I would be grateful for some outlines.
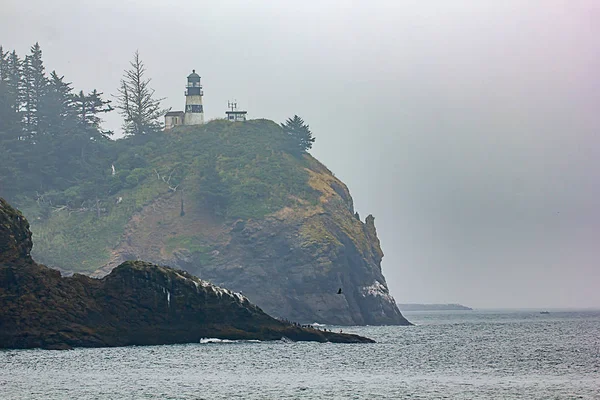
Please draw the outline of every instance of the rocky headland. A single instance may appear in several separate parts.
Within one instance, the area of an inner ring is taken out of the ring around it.
[[[314,322],[341,325],[409,325],[390,294],[382,269],[383,254],[372,215],[358,216],[348,187],[327,168],[308,153],[300,154],[290,153],[285,131],[273,121],[255,120],[238,123],[217,120],[198,126],[180,127],[139,140],[127,139],[106,143],[114,149],[104,162],[105,169],[95,180],[83,181],[65,190],[52,190],[43,195],[15,198],[16,204],[31,221],[35,242],[32,255],[42,263],[67,273],[80,273],[101,278],[126,260],[143,260],[184,270],[204,280],[243,294],[270,315],[307,324]]]
[[[65,278],[57,271],[36,263],[30,256],[32,242],[27,219],[0,197],[0,348],[30,348],[67,349],[73,347],[92,347],[166,344],[199,342],[201,338],[212,338],[242,340],[279,340],[285,337],[291,340],[345,343],[367,343],[373,341],[356,335],[335,333],[309,328],[304,328],[272,318],[242,295],[213,285],[183,271],[139,261],[124,262],[101,280],[78,274]]]

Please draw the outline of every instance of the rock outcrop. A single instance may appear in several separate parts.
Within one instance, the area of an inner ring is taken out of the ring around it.
[[[102,277],[126,260],[141,260],[177,267],[212,283],[240,292],[271,315],[301,322],[349,325],[408,325],[390,294],[381,266],[383,256],[372,215],[361,221],[354,209],[352,198],[346,185],[310,154],[290,153],[287,135],[278,124],[265,120],[253,120],[240,123],[213,121],[203,125],[176,128],[163,135],[151,136],[142,143],[116,144],[122,154],[115,160],[107,160],[107,174],[113,164],[118,172],[107,177],[108,186],[103,189],[103,198],[95,198],[84,203],[65,200],[89,191],[91,183],[87,182],[53,196],[54,203],[42,211],[35,201],[29,202],[35,242],[33,256],[50,267]]]
[[[219,225],[201,218],[200,211],[189,209],[184,219],[180,217],[180,196],[168,194],[148,205],[132,219],[119,246],[115,250],[112,262],[96,272],[96,276],[102,276],[126,259],[146,259],[156,263],[176,266],[213,283],[241,292],[271,315],[306,323],[314,322],[343,325],[410,325],[398,309],[389,291],[380,265],[383,257],[372,214],[363,223],[355,214],[352,198],[345,184],[338,179],[324,166],[310,156],[306,156],[308,163],[309,185],[319,196],[316,205],[300,199],[293,207],[286,207],[261,219],[239,219],[229,224]],[[183,220],[193,221],[196,216],[201,223],[187,225]],[[185,204],[193,203],[195,199],[190,195]],[[168,242],[177,242],[177,246],[169,248]],[[159,220],[161,230],[153,231]]]
[[[29,224],[22,214],[10,206],[4,199],[0,198],[0,263],[7,263],[16,262],[20,260],[29,260],[32,244],[31,233],[29,229]]]
[[[198,342],[202,338],[276,340],[286,337],[292,340],[324,341],[350,343],[373,342],[369,339],[355,335],[341,334],[300,327],[274,319],[252,304],[241,294],[217,287],[182,271],[138,261],[124,262],[103,279],[95,279],[79,274],[63,278],[60,272],[35,263],[29,255],[31,248],[31,236],[26,219],[0,197],[0,348],[33,348],[63,349],[76,346],[89,347],[164,344]]]

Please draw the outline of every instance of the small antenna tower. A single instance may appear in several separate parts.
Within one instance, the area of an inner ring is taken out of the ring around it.
[[[228,101],[228,107],[232,112],[236,110],[237,108],[237,103],[234,99],[234,102]]]

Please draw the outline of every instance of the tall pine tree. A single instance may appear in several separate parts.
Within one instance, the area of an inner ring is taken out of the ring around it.
[[[108,131],[103,131],[101,127],[102,118],[99,116],[114,110],[110,105],[111,101],[102,99],[102,93],[94,89],[91,93],[86,94],[82,91],[72,97],[76,116],[77,125],[76,134],[71,138],[70,143],[73,153],[79,155],[71,161],[74,167],[81,171],[87,171],[95,166],[95,160],[99,144],[104,142],[114,132]]]
[[[42,59],[42,50],[38,42],[31,48],[30,54],[25,57],[24,65],[23,69],[24,73],[24,79],[23,104],[25,117],[24,121],[25,129],[28,133],[31,141],[35,142],[39,135],[45,134],[40,129],[40,106],[46,93],[48,86],[48,79],[45,73],[45,68]]]
[[[8,126],[9,124],[7,123],[10,118],[11,112],[11,104],[9,89],[9,67],[8,52],[4,52],[3,47],[0,45],[0,140],[5,140],[9,137]]]
[[[14,50],[12,53],[4,53],[0,46],[0,53],[2,53],[0,64],[0,138],[4,143],[5,146],[11,146],[15,140],[20,140],[22,135],[20,106],[22,90],[22,63]],[[9,141],[12,143],[5,143]]]
[[[110,100],[104,100],[102,97],[103,93],[95,89],[86,95],[82,90],[73,98],[79,124],[86,129],[90,128],[96,131],[92,138],[97,139],[96,135],[99,134],[104,137],[108,137],[114,133],[111,131],[102,131],[100,127],[102,120],[100,116],[113,110]]]
[[[117,108],[124,119],[123,129],[126,135],[133,135],[138,136],[158,131],[162,128],[162,124],[159,119],[169,110],[161,108],[161,101],[164,99],[158,99],[154,97],[155,90],[149,87],[151,79],[145,77],[146,69],[144,64],[140,58],[138,51],[135,51],[133,60],[130,63],[131,68],[125,71],[124,76],[121,81],[116,97],[118,101]]]
[[[309,128],[309,125],[305,124],[304,120],[297,115],[293,115],[295,116],[286,120],[286,122],[281,124],[281,126],[286,134],[288,135],[289,143],[287,150],[296,155],[301,155],[311,148],[315,140]]]
[[[58,138],[58,137],[72,134],[75,127],[76,116],[75,118],[74,99],[71,84],[64,81],[64,76],[58,76],[57,71],[52,71],[48,80],[47,85],[42,97],[40,98],[38,106],[38,125],[41,132],[45,135]]]

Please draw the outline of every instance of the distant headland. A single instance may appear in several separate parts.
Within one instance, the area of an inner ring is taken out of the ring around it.
[[[463,305],[457,304],[423,304],[409,303],[407,304],[397,304],[401,311],[448,311],[465,310],[465,311],[474,310],[471,308]]]

